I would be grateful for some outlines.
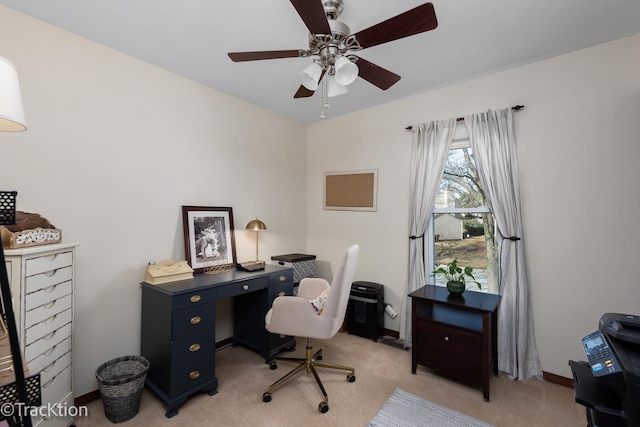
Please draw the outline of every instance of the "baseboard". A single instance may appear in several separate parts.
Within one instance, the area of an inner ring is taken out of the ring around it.
[[[84,406],[93,401],[96,400],[100,399],[101,396],[99,390],[94,390],[90,392],[80,396],[75,397],[74,400],[74,405],[75,407]]]
[[[399,338],[399,332],[397,331],[392,330],[384,328],[384,335],[389,336],[395,338]]]
[[[549,382],[570,388],[574,389],[574,383],[572,379],[568,378],[558,375],[543,371],[543,379]]]

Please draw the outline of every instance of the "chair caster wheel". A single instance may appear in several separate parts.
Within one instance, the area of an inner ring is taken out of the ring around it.
[[[315,360],[321,361],[323,358],[322,354],[318,354],[315,358]]]
[[[318,407],[319,412],[324,413],[328,412],[329,408],[328,404],[324,401],[320,403]]]
[[[347,376],[347,381],[351,383],[355,382],[356,381],[356,377],[355,374],[351,373],[350,372]]]
[[[277,369],[277,365],[273,360],[269,365],[270,370],[274,370]]]
[[[271,401],[272,400],[271,393],[267,392],[266,391],[263,395],[262,400],[266,403]]]

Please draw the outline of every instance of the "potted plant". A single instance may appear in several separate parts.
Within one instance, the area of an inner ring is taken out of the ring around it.
[[[475,278],[472,273],[473,269],[470,267],[462,267],[457,265],[457,259],[455,259],[448,264],[444,264],[436,265],[436,269],[431,273],[436,274],[442,274],[447,280],[447,288],[451,294],[462,294],[466,287],[466,281],[469,277],[474,284],[475,282],[480,290],[481,284],[475,280]]]

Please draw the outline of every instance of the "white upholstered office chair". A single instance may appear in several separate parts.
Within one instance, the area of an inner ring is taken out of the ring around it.
[[[265,318],[266,329],[272,333],[307,338],[306,353],[306,358],[290,358],[276,357],[270,368],[275,369],[277,360],[295,362],[299,365],[270,386],[263,395],[263,402],[271,402],[271,393],[277,388],[296,375],[304,370],[313,374],[324,396],[324,400],[318,406],[319,411],[323,413],[328,411],[328,396],[322,383],[316,371],[316,367],[328,368],[349,371],[346,379],[350,382],[355,382],[355,370],[351,367],[322,362],[322,348],[312,354],[311,338],[326,339],[333,337],[339,330],[344,320],[360,247],[356,244],[349,247],[343,256],[330,286],[326,280],[319,278],[305,278],[300,283],[297,296],[282,296],[275,299],[271,308]]]

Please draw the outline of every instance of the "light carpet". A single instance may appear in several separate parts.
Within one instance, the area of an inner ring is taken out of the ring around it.
[[[492,427],[491,425],[478,420],[474,418],[433,403],[418,396],[414,395],[399,388],[396,388],[376,416],[367,424],[367,427]]]

